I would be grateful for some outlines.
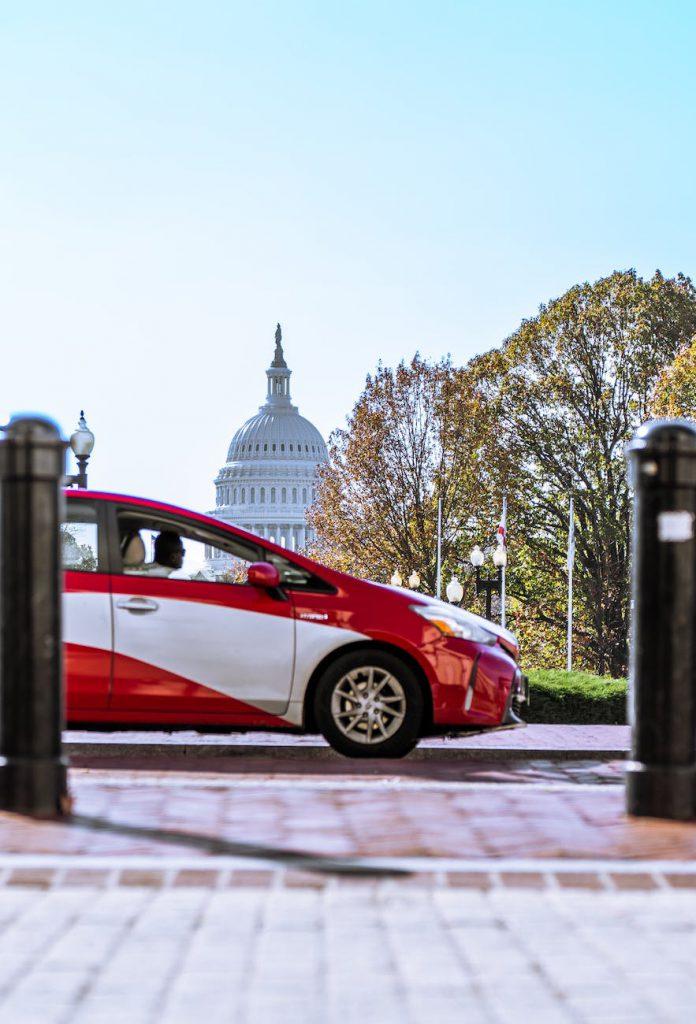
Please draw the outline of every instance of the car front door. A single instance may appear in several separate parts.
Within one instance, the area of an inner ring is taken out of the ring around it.
[[[66,503],[66,514],[60,528],[62,563],[64,571],[64,585],[62,609],[67,708],[67,719],[88,720],[91,713],[107,710],[111,679],[112,637],[111,605],[104,525],[101,513],[102,503],[86,498],[69,498]]]
[[[261,722],[285,712],[289,701],[293,671],[295,631],[292,602],[285,594],[247,584],[245,567],[264,558],[262,547],[231,535],[214,532],[192,519],[162,514],[151,507],[114,507],[111,522],[113,560],[117,563],[111,579],[114,629],[114,671],[111,710],[144,714],[144,720],[174,721],[187,717],[198,723],[216,719]],[[231,568],[219,579],[208,568],[212,554],[223,551]]]

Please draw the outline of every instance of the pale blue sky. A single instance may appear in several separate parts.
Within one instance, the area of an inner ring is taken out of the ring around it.
[[[325,434],[342,422],[379,357],[390,365],[418,350],[434,358],[450,351],[456,362],[498,343],[526,316],[578,280],[593,279],[620,267],[696,274],[696,131],[696,6],[691,3],[333,2],[47,3],[0,4],[0,304],[5,357],[0,413],[32,408],[50,412],[69,433],[82,405],[97,436],[91,483],[207,508],[213,503],[212,481],[234,429],[262,403],[276,320],[282,321],[295,401]]]

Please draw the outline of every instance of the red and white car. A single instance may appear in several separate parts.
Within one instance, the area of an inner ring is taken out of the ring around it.
[[[421,736],[445,730],[495,726],[516,720],[512,706],[524,699],[526,682],[518,666],[518,649],[514,636],[502,627],[428,596],[354,578],[210,517],[151,500],[87,491],[67,491],[62,540],[65,573],[64,628],[67,675],[67,716],[70,723],[150,724],[167,727],[287,728],[321,732],[337,751],[355,757],[399,757],[411,750]],[[223,581],[205,570],[206,564],[221,552],[230,559],[230,570]]]

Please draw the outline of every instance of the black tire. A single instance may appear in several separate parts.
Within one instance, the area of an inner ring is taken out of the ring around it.
[[[340,657],[327,668],[319,681],[314,697],[315,719],[322,734],[333,749],[346,756],[356,758],[400,758],[409,753],[417,744],[423,719],[424,701],[421,687],[412,669],[397,656],[385,651],[367,649],[349,652]],[[377,695],[370,697],[372,690]]]

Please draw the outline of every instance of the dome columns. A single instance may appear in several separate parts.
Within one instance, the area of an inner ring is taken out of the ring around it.
[[[267,404],[274,405],[290,405],[290,391],[289,384],[292,371],[286,368],[282,369],[270,367],[266,372],[268,382],[267,387]]]

